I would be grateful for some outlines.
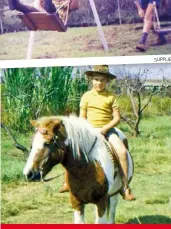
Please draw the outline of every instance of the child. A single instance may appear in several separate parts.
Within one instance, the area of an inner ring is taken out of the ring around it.
[[[92,90],[87,92],[82,96],[80,104],[80,116],[88,120],[88,121],[93,127],[98,128],[101,134],[108,137],[111,144],[112,144],[118,155],[122,169],[126,179],[124,183],[123,194],[124,199],[129,200],[135,200],[134,196],[132,195],[128,186],[128,171],[127,150],[123,143],[115,133],[114,127],[120,122],[120,115],[119,106],[116,100],[116,97],[106,89],[107,83],[111,80],[116,78],[116,76],[110,73],[107,65],[100,66],[95,66],[93,70],[85,72],[88,79],[92,81],[93,86]]]
[[[156,5],[158,8],[160,4],[160,0],[136,0],[135,3],[137,7],[138,13],[141,18],[144,18],[144,21],[143,32],[138,44],[137,45],[135,48],[140,51],[145,52],[147,47],[146,48],[146,43],[148,36],[150,30],[152,26],[153,15],[155,6],[154,3],[154,1]],[[166,44],[166,39],[164,35],[163,34],[159,34],[158,37],[157,42],[152,45],[162,45]]]

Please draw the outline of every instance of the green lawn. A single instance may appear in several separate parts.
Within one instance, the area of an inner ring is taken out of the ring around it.
[[[33,58],[39,59],[44,58],[56,58],[77,57],[114,56],[123,56],[144,55],[171,54],[171,35],[167,35],[168,43],[166,46],[151,47],[150,46],[155,40],[155,36],[151,33],[149,37],[148,43],[149,47],[148,51],[144,53],[137,52],[134,48],[138,41],[141,35],[142,31],[142,24],[128,24],[126,25],[112,25],[103,27],[107,42],[109,46],[110,50],[107,54],[104,51],[97,32],[97,27],[68,28],[66,33],[51,32],[45,31],[40,31],[36,32],[36,36],[33,53]],[[0,36],[1,49],[0,50],[0,60],[15,59],[26,59],[27,48],[29,36],[29,32],[21,32],[7,33]]]
[[[130,146],[135,166],[135,173],[131,185],[133,191],[137,199],[136,201],[132,202],[125,201],[120,198],[116,214],[116,224],[150,224],[171,224],[171,164],[171,155],[170,151],[171,147],[171,143],[170,139],[171,133],[171,117],[163,116],[142,120],[141,127],[141,137],[136,138],[132,138],[129,132],[126,133],[129,138]],[[14,148],[12,145],[11,139],[2,132],[2,218],[2,222],[15,224],[19,223],[29,224],[33,223],[54,224],[73,223],[73,211],[69,202],[69,197],[68,193],[63,194],[57,193],[63,181],[63,168],[60,166],[55,167],[47,177],[52,177],[59,176],[48,182],[41,183],[37,182],[30,183],[26,183],[22,176],[22,172],[25,162],[24,157],[21,152]],[[93,205],[86,206],[86,223],[94,223],[93,213],[94,212]],[[16,134],[20,142],[29,148],[31,140],[31,134],[22,136],[23,135]]]

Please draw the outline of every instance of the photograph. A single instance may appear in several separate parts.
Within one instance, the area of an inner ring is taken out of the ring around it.
[[[162,55],[167,55],[171,53],[171,4],[170,0],[119,0],[115,1],[111,0],[36,0],[3,0],[0,4],[0,60],[50,59],[69,58],[102,57],[129,56]]]
[[[78,66],[28,67],[0,69],[1,117],[1,212],[1,223],[5,225],[40,225],[67,224],[130,224],[171,225],[171,184],[170,180],[171,168],[170,164],[171,158],[170,150],[171,146],[171,64],[122,64],[118,65],[114,64],[110,65],[104,64]],[[44,8],[51,13],[55,9],[53,4],[45,4]],[[37,13],[36,8],[29,8],[24,5],[22,9],[30,9]],[[12,33],[16,35],[29,32]],[[12,5],[16,0],[9,0]]]

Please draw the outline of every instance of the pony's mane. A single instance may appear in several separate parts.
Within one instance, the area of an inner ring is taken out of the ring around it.
[[[58,119],[60,120],[62,118],[59,116],[42,116],[44,117],[40,117],[37,121],[37,125],[41,125],[42,126],[47,127],[51,124]]]
[[[79,158],[80,156],[80,149],[81,151],[87,160],[91,160],[92,159],[91,155],[93,148],[96,143],[96,141],[102,141],[103,143],[102,137],[85,119],[78,117],[72,115],[72,116],[66,117],[64,116],[59,118],[61,118],[66,130],[68,138],[67,140],[71,147],[72,147],[73,157],[75,158]]]

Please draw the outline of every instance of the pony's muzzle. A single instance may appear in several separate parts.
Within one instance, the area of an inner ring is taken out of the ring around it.
[[[40,181],[41,180],[41,176],[40,172],[37,172],[31,171],[26,175],[25,176],[26,181]]]

